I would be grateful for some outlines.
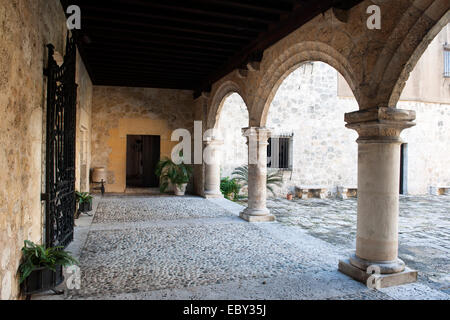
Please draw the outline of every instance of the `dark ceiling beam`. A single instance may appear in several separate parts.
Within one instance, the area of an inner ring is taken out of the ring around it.
[[[123,50],[127,50],[128,52],[132,52],[135,50],[141,52],[146,52],[146,50],[152,50],[152,52],[157,53],[165,54],[168,56],[172,56],[172,54],[179,54],[181,53],[187,56],[202,57],[202,56],[207,57],[219,58],[222,62],[228,56],[222,52],[209,52],[205,50],[198,50],[193,49],[180,51],[180,48],[160,47],[156,47],[140,46],[133,44],[125,44],[121,42],[119,43],[117,42],[113,44],[109,43],[93,43],[86,47],[86,51],[96,50],[100,48],[104,50],[114,49],[115,48]]]
[[[109,63],[125,62],[126,63],[137,63],[144,66],[151,65],[157,65],[157,66],[162,64],[166,65],[183,66],[192,66],[206,68],[213,68],[221,65],[216,62],[210,62],[202,60],[198,60],[194,61],[186,59],[172,59],[165,57],[157,57],[153,58],[146,55],[146,56],[137,55],[132,53],[127,55],[122,55],[115,53],[110,53],[106,55],[101,53],[96,52],[89,54],[89,58],[93,61],[103,61]]]
[[[183,71],[187,71],[195,73],[200,73],[206,75],[215,68],[208,66],[188,65],[173,63],[170,64],[166,63],[160,63],[159,61],[142,63],[138,61],[132,61],[114,60],[112,59],[106,60],[99,58],[91,58],[93,62],[95,62],[96,67],[93,69],[97,70],[97,67],[106,66],[114,66],[114,68],[125,67],[135,68],[138,70],[165,70],[172,71],[176,72],[176,70]]]
[[[237,10],[242,9],[249,9],[255,11],[270,13],[275,14],[283,14],[292,11],[293,7],[292,3],[280,1],[275,2],[273,1],[260,0],[246,1],[217,0],[216,0],[201,0],[197,1],[206,4],[215,4],[230,7],[236,8]]]
[[[203,76],[207,75],[207,71],[193,68],[183,67],[174,66],[174,67],[162,65],[160,66],[143,66],[136,64],[118,64],[111,68],[111,64],[107,63],[96,62],[95,71],[108,70],[132,70],[138,73],[147,71],[152,72],[162,72],[167,75],[171,75],[173,76],[177,74],[188,73],[194,75],[199,75]]]
[[[264,30],[267,24],[249,22],[243,22],[230,19],[225,20],[223,19],[216,19],[209,17],[208,20],[197,15],[185,15],[179,16],[173,15],[171,16],[160,11],[146,12],[141,9],[133,8],[133,11],[120,9],[114,9],[107,7],[99,9],[98,6],[95,6],[84,4],[82,9],[87,9],[88,15],[84,18],[88,18],[92,15],[96,16],[100,15],[109,16],[120,17],[120,19],[137,19],[144,18],[149,20],[154,24],[160,24],[165,25],[171,22],[187,23],[191,25],[196,25],[210,27],[215,27],[237,31],[249,31],[258,33]]]
[[[181,40],[185,40],[193,42],[202,43],[210,43],[218,45],[243,45],[248,41],[241,39],[235,39],[231,40],[227,38],[219,37],[215,36],[213,37],[209,36],[181,35],[178,33],[167,33],[161,32],[145,31],[141,28],[137,29],[127,29],[117,25],[110,26],[106,27],[101,25],[95,25],[94,23],[90,22],[88,26],[89,29],[92,34],[104,33],[127,34],[139,35],[145,37],[154,37],[168,39]]]
[[[220,65],[222,60],[216,57],[200,56],[192,56],[181,53],[177,54],[171,54],[169,58],[166,54],[154,52],[139,51],[135,50],[115,49],[105,49],[87,50],[88,54],[90,55],[103,57],[108,56],[114,57],[118,57],[122,58],[131,55],[134,57],[139,58],[143,61],[145,59],[149,59],[162,60],[166,59],[177,60],[182,60],[193,63],[198,62],[203,62],[216,65]]]
[[[157,10],[168,10],[175,13],[193,14],[197,14],[208,17],[223,18],[250,22],[271,23],[279,20],[279,14],[267,13],[261,12],[257,14],[253,11],[244,9],[240,10],[214,5],[210,1],[197,2],[182,0],[173,0],[169,1],[161,0],[154,0],[150,1],[146,0],[127,0],[128,6],[138,5]],[[100,3],[106,3],[106,5],[110,5],[112,1],[102,0],[95,0]],[[75,2],[80,2],[80,0],[75,0]]]
[[[236,51],[234,49],[223,46],[203,45],[188,44],[180,41],[175,43],[168,40],[159,40],[147,38],[131,37],[127,37],[125,42],[123,37],[120,37],[120,35],[103,35],[96,38],[92,39],[93,42],[98,42],[100,45],[111,40],[114,41],[121,41],[125,45],[131,45],[135,43],[147,44],[147,47],[151,47],[148,45],[162,45],[166,48],[170,48],[178,50],[183,52],[183,48],[195,49],[200,50],[206,52],[219,52],[229,54],[231,54]]]
[[[165,25],[152,23],[151,21],[138,21],[136,20],[132,21],[130,20],[126,21],[122,19],[105,16],[90,16],[88,12],[87,14],[83,14],[83,18],[88,24],[90,20],[101,21],[110,24],[121,24],[129,26],[135,26],[145,28],[153,28],[169,30],[176,31],[181,33],[186,32],[197,34],[209,35],[214,36],[219,36],[231,38],[242,39],[247,39],[253,35],[253,36],[258,33],[256,31],[252,32],[248,31],[240,31],[239,33],[231,31],[221,30],[218,28],[196,28],[195,26],[187,25]]]

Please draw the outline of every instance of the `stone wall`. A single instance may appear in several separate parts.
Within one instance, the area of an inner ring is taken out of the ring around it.
[[[224,143],[221,149],[221,176],[226,177],[231,176],[234,169],[242,165],[247,164],[248,160],[248,147],[246,143],[247,139],[243,135],[241,129],[249,126],[248,112],[245,103],[236,92],[225,99],[222,110],[219,117],[218,128],[217,128]]]
[[[100,167],[107,167],[108,175],[106,187],[106,192],[124,192],[126,188],[126,135],[161,135],[161,157],[169,157],[173,147],[178,143],[170,141],[173,130],[180,128],[192,130],[194,118],[192,92],[179,90],[159,89],[104,87],[94,86],[92,108],[92,151],[91,168]]]
[[[0,0],[0,115],[0,143],[2,147],[0,151],[0,170],[3,174],[0,183],[0,299],[19,299],[19,290],[17,272],[21,257],[21,250],[24,240],[31,240],[40,244],[43,240],[43,219],[44,207],[40,200],[40,194],[44,191],[43,177],[45,177],[45,150],[46,80],[42,72],[47,63],[47,44],[52,43],[58,52],[64,53],[66,36],[66,23],[63,9],[58,0]],[[79,107],[88,105],[90,81],[86,79],[87,75],[81,63],[78,67],[77,81],[83,84],[79,91]]]
[[[302,65],[285,79],[279,88],[269,109],[267,127],[271,129],[273,135],[294,133],[293,150],[293,171],[284,171],[284,185],[276,191],[278,196],[284,196],[289,191],[293,192],[296,186],[316,186],[327,187],[333,195],[337,186],[357,187],[357,133],[345,127],[344,114],[359,109],[356,100],[352,97],[344,97],[338,96],[338,75],[337,71],[325,63],[316,62]],[[439,104],[405,101],[400,101],[399,108],[417,111],[417,126],[403,132],[402,136],[408,144],[408,193],[413,194],[427,194],[430,186],[450,186],[450,167],[448,161],[450,157],[450,108],[448,104]],[[247,163],[247,148],[240,129],[248,124],[248,115],[245,104],[238,94],[233,94],[225,100],[220,116],[219,125],[222,134],[232,138],[225,141],[222,168],[222,176],[230,176],[234,168]]]
[[[403,109],[414,110],[417,115],[416,126],[404,131],[401,136],[404,142],[408,143],[407,159],[408,165],[407,179],[408,191],[409,194],[426,194],[430,192],[430,187],[437,187],[450,186],[450,104],[437,104],[418,102],[400,101],[398,107]]]

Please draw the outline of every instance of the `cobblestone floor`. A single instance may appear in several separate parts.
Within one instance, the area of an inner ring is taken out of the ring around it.
[[[418,283],[378,291],[372,290],[337,271],[338,259],[347,257],[353,250],[355,215],[352,209],[355,205],[354,199],[342,202],[324,201],[270,201],[270,205],[280,222],[273,223],[251,224],[245,222],[237,216],[243,207],[223,199],[207,200],[195,197],[156,197],[114,196],[101,199],[81,250],[80,259],[82,274],[82,284],[80,292],[68,294],[67,299],[316,299],[450,299],[443,286],[443,274],[448,272],[448,236],[444,230],[449,228],[445,210],[429,209],[427,217],[432,214],[434,218],[430,222],[425,218],[416,219],[408,214],[402,214],[402,224],[407,224],[409,228],[402,228],[402,237],[409,236],[408,248],[402,244],[403,257],[411,267],[428,270],[425,277]],[[429,207],[424,198],[425,205],[421,202],[413,206],[412,212],[417,209],[416,205]],[[407,253],[411,259],[418,257],[416,266],[409,262]],[[427,255],[431,247],[440,254]],[[434,267],[436,280],[430,273]],[[430,260],[433,266],[426,265]],[[40,297],[45,300],[53,297]]]
[[[450,294],[450,196],[400,196],[399,242],[399,256],[411,268],[419,270],[419,281]],[[329,199],[310,199],[306,200],[296,199],[290,201],[283,199],[269,200],[268,206],[282,224],[300,227],[311,235],[339,247],[355,247],[356,229],[356,214],[357,200],[353,198],[345,200]]]

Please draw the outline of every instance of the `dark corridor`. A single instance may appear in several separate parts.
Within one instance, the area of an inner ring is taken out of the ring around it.
[[[157,164],[160,159],[160,136],[127,135],[127,160],[126,171],[127,187],[144,188],[159,187],[159,180],[155,173]]]

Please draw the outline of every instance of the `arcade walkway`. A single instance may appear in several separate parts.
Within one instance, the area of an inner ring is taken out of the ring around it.
[[[237,216],[243,207],[223,199],[206,200],[198,197],[177,198],[170,196],[107,196],[95,200],[96,213],[93,219],[84,217],[77,221],[76,241],[67,248],[80,257],[83,278],[79,294],[69,294],[66,299],[325,299],[449,299],[448,288],[431,284],[422,275],[417,283],[376,291],[368,288],[337,271],[338,260],[349,256],[355,245],[339,236],[347,233],[354,240],[353,231],[345,223],[345,219],[332,219],[331,215],[339,215],[339,212],[328,211],[329,225],[324,222],[321,228],[333,232],[334,236],[320,233],[317,226],[306,227],[308,218],[313,224],[313,217],[307,218],[308,212],[319,218],[324,215],[319,210],[298,205],[298,214],[290,213],[291,223],[286,212],[288,205],[285,201],[270,202],[274,213],[281,222],[256,224],[247,223]],[[35,299],[63,299],[65,296],[36,296]],[[345,213],[354,227],[354,211]],[[353,206],[353,202],[341,201],[341,205]],[[448,240],[442,239],[442,247],[446,247]],[[421,230],[416,233],[425,235],[428,230]],[[434,251],[428,251],[431,260]],[[433,215],[432,211],[420,214]],[[410,250],[409,255],[414,255],[416,251]],[[448,217],[442,223],[448,224]]]

